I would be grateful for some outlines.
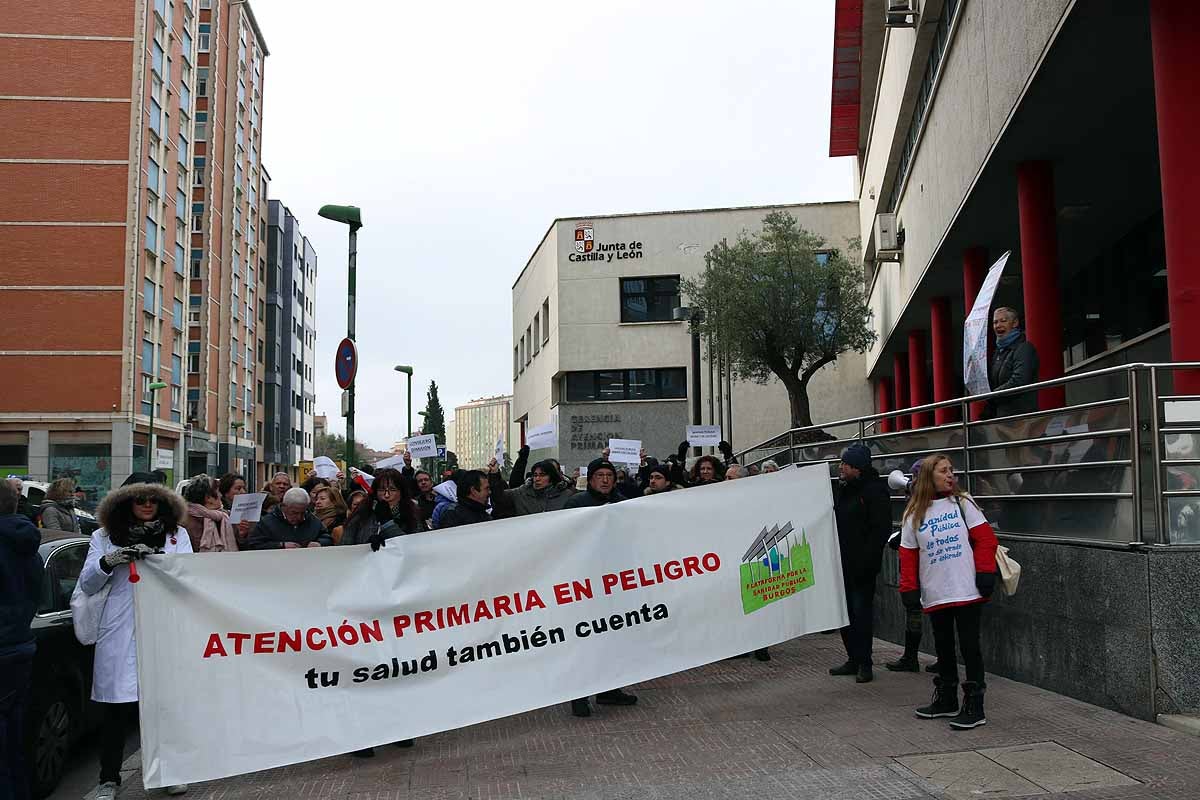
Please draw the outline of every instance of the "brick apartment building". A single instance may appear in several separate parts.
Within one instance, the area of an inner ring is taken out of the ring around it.
[[[0,25],[0,252],[0,470],[45,479],[71,473],[94,501],[132,472],[150,466],[166,469],[172,481],[199,471],[245,470],[253,482],[262,478],[264,419],[261,383],[265,325],[265,238],[268,176],[261,166],[262,68],[268,51],[249,5],[241,0],[49,0],[7,5]]]

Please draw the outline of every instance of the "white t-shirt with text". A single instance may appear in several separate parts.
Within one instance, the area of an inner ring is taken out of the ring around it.
[[[931,503],[919,528],[915,529],[911,518],[906,518],[901,530],[901,547],[919,550],[919,579],[922,606],[927,609],[948,604],[957,604],[982,599],[975,582],[976,571],[973,551],[969,538],[968,530],[986,522],[986,518],[971,500],[961,496],[956,503],[954,498],[939,498]]]

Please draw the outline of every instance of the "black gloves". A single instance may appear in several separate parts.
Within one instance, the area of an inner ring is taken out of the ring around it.
[[[679,445],[676,452],[677,458],[680,462],[686,462],[687,452],[690,444],[686,441],[682,441]]]
[[[386,539],[381,530],[377,530],[376,533],[368,538],[368,542],[371,548],[372,552],[377,552],[382,547],[386,546]]]
[[[902,602],[905,608],[909,610],[917,610],[921,609],[920,590],[905,591],[900,593]]]
[[[376,500],[373,510],[373,517],[381,524],[392,520],[392,513],[388,504],[381,500]]]
[[[995,573],[987,572],[977,572],[975,579],[976,586],[983,598],[990,598],[994,592],[995,588]]]
[[[530,449],[528,445],[522,445],[518,452],[518,456],[521,458],[525,458],[529,457]]]
[[[104,572],[111,573],[116,566],[129,563],[154,553],[154,549],[142,543],[112,551],[101,558],[101,567]]]

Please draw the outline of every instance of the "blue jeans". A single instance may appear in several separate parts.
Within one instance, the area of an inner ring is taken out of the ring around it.
[[[28,800],[30,781],[25,760],[25,718],[31,686],[32,656],[19,656],[0,660],[0,800]]]

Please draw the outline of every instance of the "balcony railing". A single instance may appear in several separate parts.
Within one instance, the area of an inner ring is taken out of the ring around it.
[[[897,468],[907,473],[916,459],[939,452],[949,455],[964,487],[973,495],[1000,533],[1112,547],[1200,543],[1200,396],[1173,393],[1175,372],[1200,368],[1200,362],[1125,365],[1068,376],[1020,388],[793,429],[738,454],[745,466],[773,459],[779,466],[827,463],[834,479],[842,450],[855,440],[867,444],[875,454],[874,465],[883,475]],[[996,419],[968,421],[972,403],[1060,386],[1066,390],[1066,406]],[[881,433],[881,421],[954,408],[957,422]],[[893,496],[895,516],[898,520],[904,497]]]

